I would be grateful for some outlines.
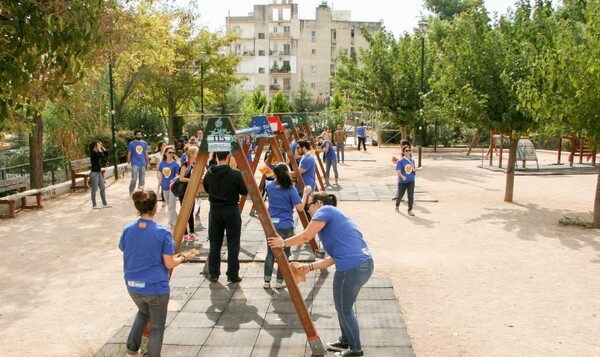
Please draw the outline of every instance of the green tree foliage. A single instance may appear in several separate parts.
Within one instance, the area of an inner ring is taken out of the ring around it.
[[[242,115],[235,124],[237,128],[244,128],[248,126],[253,116],[266,114],[267,103],[267,99],[265,94],[260,91],[260,89],[256,89],[251,96],[246,97],[242,106]]]
[[[270,105],[270,112],[273,113],[289,113],[290,111],[290,107],[289,103],[285,98],[282,91],[280,90],[273,98],[273,99]]]
[[[308,109],[310,111],[314,106],[314,99],[312,93],[308,88],[307,84],[304,79],[304,75],[305,74],[301,73],[301,79],[298,85],[298,89],[293,93],[292,98],[292,109],[296,112],[303,112]]]
[[[468,6],[466,0],[425,0],[425,7],[430,11],[434,13],[439,19],[444,20],[451,19],[455,16],[467,10]]]

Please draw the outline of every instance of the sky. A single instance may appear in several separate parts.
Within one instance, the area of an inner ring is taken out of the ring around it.
[[[391,31],[397,36],[403,32],[410,32],[416,27],[421,16],[427,12],[423,7],[423,1],[419,0],[339,0],[335,1],[328,1],[329,6],[336,10],[351,10],[351,21],[378,21],[382,19],[387,30]],[[198,9],[201,15],[200,22],[211,30],[224,29],[226,16],[244,16],[253,11],[253,4],[270,4],[273,0],[197,0]],[[292,0],[298,4],[299,19],[315,19],[315,9],[323,0]],[[514,8],[515,0],[485,0],[485,4],[492,17],[494,12],[505,14],[508,8]]]

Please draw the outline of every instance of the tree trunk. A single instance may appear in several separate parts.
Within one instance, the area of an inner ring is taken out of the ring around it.
[[[173,101],[171,97],[168,100],[168,128],[169,142],[174,145],[175,144],[174,129],[175,106]]]
[[[516,155],[518,139],[515,139],[512,130],[509,133],[509,144],[510,142],[509,150],[509,154],[507,166],[506,181],[505,193],[504,202],[513,202],[514,183],[516,160]]]
[[[600,172],[599,170],[596,189],[594,206],[593,221],[593,227],[596,228],[600,228]]]
[[[43,171],[43,124],[41,114],[35,112],[33,119],[33,126],[31,134],[29,136],[30,158],[30,188],[44,188]]]

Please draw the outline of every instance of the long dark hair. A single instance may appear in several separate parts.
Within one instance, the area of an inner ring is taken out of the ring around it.
[[[137,210],[138,210],[139,214],[145,214],[152,213],[157,202],[157,197],[156,193],[152,190],[147,190],[141,189],[134,192],[131,197]]]
[[[290,176],[288,166],[284,163],[279,163],[274,167],[273,171],[276,177],[277,183],[281,185],[283,188],[288,189],[293,187],[293,182]]]

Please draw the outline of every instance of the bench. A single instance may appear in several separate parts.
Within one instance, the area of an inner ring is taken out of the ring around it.
[[[0,198],[0,204],[8,204],[9,210],[8,214],[0,214],[0,218],[15,218],[17,214],[24,209],[43,208],[42,195],[42,190],[35,189],[27,190],[27,187],[29,182],[29,178],[24,176],[11,178],[0,181],[0,194],[8,194],[8,195]],[[27,205],[27,197],[31,196],[36,196],[36,204],[32,205]],[[16,203],[17,200],[21,200],[21,207],[17,210]]]
[[[71,189],[74,191],[78,189],[82,189],[87,190],[89,187],[89,177],[91,170],[91,161],[89,157],[82,159],[69,161],[72,185],[71,183]],[[77,178],[83,178],[83,184],[79,185],[77,183]],[[102,168],[101,172],[103,180],[105,173],[106,169]]]

